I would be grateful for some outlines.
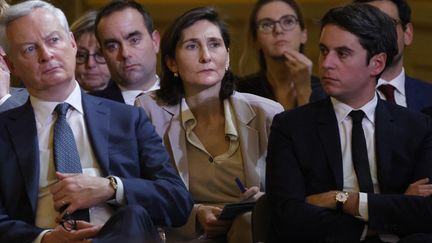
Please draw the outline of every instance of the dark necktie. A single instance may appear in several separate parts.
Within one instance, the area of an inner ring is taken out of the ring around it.
[[[56,171],[63,173],[82,173],[82,169],[78,151],[73,134],[72,130],[66,120],[66,115],[70,105],[66,103],[61,103],[56,106],[55,111],[57,113],[58,117],[54,125],[54,158],[56,169]],[[78,210],[72,214],[72,218],[78,220],[84,220],[89,221],[89,213],[87,209],[82,210]]]
[[[396,104],[394,94],[395,87],[391,85],[380,85],[378,88],[383,94],[388,102],[395,104]]]
[[[361,110],[352,110],[349,115],[352,119],[352,139],[351,143],[352,155],[353,162],[359,186],[360,192],[374,192],[373,187],[368,158],[367,148],[364,133],[362,126],[362,121],[365,115],[365,113]]]

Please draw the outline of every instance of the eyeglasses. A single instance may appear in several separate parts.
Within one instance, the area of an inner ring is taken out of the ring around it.
[[[70,213],[66,212],[63,217],[60,223],[65,230],[68,231],[77,230],[77,225],[76,220],[73,219]]]
[[[93,54],[90,54],[86,52],[77,52],[76,59],[76,63],[79,64],[83,64],[88,62],[89,57],[93,57],[96,63],[101,64],[106,64],[106,63],[105,59],[101,53],[97,52]]]
[[[280,27],[285,31],[289,31],[295,28],[296,24],[298,23],[298,19],[296,16],[292,15],[285,15],[280,18],[280,19],[276,21],[271,19],[265,19],[258,21],[257,27],[258,31],[259,31],[263,33],[268,33],[273,32],[276,26],[276,23],[279,23]]]
[[[401,20],[400,19],[392,18],[391,18],[394,25],[396,26],[400,24],[401,24]]]

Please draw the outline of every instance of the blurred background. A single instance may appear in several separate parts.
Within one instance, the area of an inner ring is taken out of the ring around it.
[[[247,40],[246,36],[248,16],[255,0],[139,0],[151,14],[154,20],[156,28],[163,34],[165,28],[178,16],[187,10],[194,7],[207,5],[215,7],[228,23],[232,39],[232,44],[230,52],[231,58],[231,67],[236,74],[247,74],[256,71],[257,67],[253,50],[245,50]],[[432,0],[407,0],[412,9],[412,22],[414,26],[414,43],[405,50],[405,71],[410,75],[432,83],[432,18],[429,17],[432,12]],[[301,5],[304,15],[308,32],[308,41],[306,45],[306,55],[314,62],[314,74],[318,73],[316,64],[318,59],[319,19],[329,8],[351,2],[346,0],[296,0]],[[68,19],[70,24],[86,11],[99,8],[111,0],[51,0],[50,2],[64,11]],[[240,57],[244,51],[251,54],[246,65],[239,67],[239,61]],[[10,3],[16,3],[21,1],[7,1]]]

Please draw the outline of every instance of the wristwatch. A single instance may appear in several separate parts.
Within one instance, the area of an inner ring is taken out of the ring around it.
[[[114,199],[116,196],[116,194],[118,186],[117,182],[115,178],[116,177],[110,176],[109,176],[105,178],[109,179],[110,183],[109,181],[111,187],[114,189],[114,193],[111,199]]]
[[[336,206],[336,210],[338,211],[342,211],[343,207],[343,206],[346,202],[347,201],[349,196],[348,192],[341,191],[337,191],[335,196]]]

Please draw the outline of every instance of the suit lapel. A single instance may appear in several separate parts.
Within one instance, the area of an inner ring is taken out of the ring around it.
[[[123,103],[125,103],[125,101],[122,94],[120,89],[118,85],[116,84],[114,80],[110,80],[110,82],[108,86],[105,91],[106,91],[107,97],[116,101]]]
[[[188,164],[187,155],[186,140],[185,133],[182,128],[180,113],[180,104],[173,106],[164,106],[162,107],[164,111],[170,114],[171,118],[166,120],[166,124],[162,125],[167,129],[169,143],[174,161],[176,165],[177,171],[180,176],[183,180],[187,188],[189,188],[189,168]]]
[[[10,119],[11,121],[8,125],[8,129],[10,133],[13,146],[15,148],[18,161],[22,174],[22,180],[24,180],[27,194],[31,204],[33,213],[35,218],[36,209],[36,205],[38,197],[39,183],[39,150],[37,137],[35,117],[33,109],[29,100],[25,105],[16,109],[14,113],[11,114]]]
[[[383,185],[388,185],[387,181],[390,179],[389,176],[390,166],[391,168],[392,142],[396,140],[392,137],[394,133],[394,118],[391,114],[388,107],[380,98],[375,112],[375,134],[376,152],[377,174],[381,193],[382,192],[386,192],[385,188],[382,188]]]
[[[265,167],[265,155],[264,153],[261,159],[259,156],[260,151],[259,142],[260,141],[258,131],[254,128],[249,125],[255,117],[256,114],[247,101],[240,93],[235,93],[230,99],[234,109],[236,116],[237,124],[239,132],[240,146],[244,163],[243,164],[245,170],[246,184],[247,187],[256,186],[261,186],[260,178],[264,178],[265,175],[259,175],[259,173],[257,164],[260,164],[261,167]]]
[[[416,92],[416,88],[413,81],[412,82],[408,76],[405,76],[405,95],[406,99],[407,107],[412,110],[419,110],[419,106],[420,106],[419,102],[417,99],[418,93]]]
[[[337,121],[333,107],[329,98],[323,101],[319,111],[318,124],[318,130],[319,136],[322,146],[323,146],[329,162],[329,164],[336,182],[337,189],[342,191],[343,187],[343,165],[340,138],[338,126]]]
[[[108,137],[110,126],[110,109],[106,106],[104,106],[100,100],[84,93],[82,93],[82,101],[84,113],[84,117],[87,129],[88,134],[93,147],[94,152],[100,166],[104,174],[107,175],[109,171],[108,146]]]

